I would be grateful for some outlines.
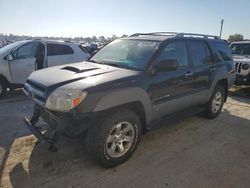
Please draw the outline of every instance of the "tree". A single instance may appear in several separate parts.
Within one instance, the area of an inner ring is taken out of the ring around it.
[[[104,36],[100,36],[98,39],[98,41],[102,42],[106,42],[106,38]]]
[[[97,41],[97,37],[95,36],[92,37],[92,42],[96,42]]]
[[[113,35],[112,38],[112,40],[114,40],[118,38],[116,35]]]
[[[124,33],[121,37],[121,38],[125,38],[129,36],[125,34]]]
[[[241,34],[233,34],[235,35],[230,35],[228,39],[230,42],[236,41],[240,41],[244,40],[244,36]]]

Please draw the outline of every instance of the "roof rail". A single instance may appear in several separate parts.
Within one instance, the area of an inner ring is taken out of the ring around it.
[[[185,33],[169,32],[153,32],[151,33],[136,33],[131,35],[130,37],[133,37],[146,35],[161,36],[165,36],[182,37],[194,37],[201,38],[214,39],[218,39],[216,40],[222,39],[218,36],[210,35],[201,34],[189,33]]]
[[[175,36],[179,33],[175,32],[153,32],[151,33],[136,33],[129,36],[129,37],[133,37],[143,35],[141,36],[145,35],[149,35],[162,36]]]
[[[218,36],[210,35],[201,34],[189,33],[179,33],[175,36],[178,37],[192,37],[203,38],[218,39],[216,40],[222,39]]]

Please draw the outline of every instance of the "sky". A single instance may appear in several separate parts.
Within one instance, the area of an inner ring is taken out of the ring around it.
[[[221,19],[224,19],[223,38],[227,39],[230,34],[240,33],[246,38],[250,38],[250,0],[156,0],[64,0],[0,0],[0,33],[35,36],[52,36],[75,37],[80,36],[84,37],[101,36],[107,36],[127,34],[129,35],[134,33],[141,32],[169,31],[198,33],[215,35],[219,35]]]

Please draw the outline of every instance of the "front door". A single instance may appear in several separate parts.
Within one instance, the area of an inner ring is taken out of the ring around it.
[[[24,45],[19,48],[12,53],[13,59],[14,60],[10,61],[10,68],[13,81],[18,84],[24,84],[27,79],[31,73],[35,70],[36,54],[39,44],[39,42],[32,42]]]
[[[153,120],[157,119],[169,114],[176,112],[185,108],[191,106],[191,102],[192,95],[194,91],[194,80],[192,67],[189,65],[189,61],[186,41],[182,40],[178,40],[170,42],[166,45],[160,53],[156,61],[156,64],[164,59],[174,59],[178,61],[178,66],[177,70],[169,71],[166,72],[158,70],[155,74],[152,79],[153,80],[150,87],[150,91],[153,108]]]

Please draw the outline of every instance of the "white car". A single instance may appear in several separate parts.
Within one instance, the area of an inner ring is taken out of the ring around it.
[[[71,63],[80,62],[88,59],[91,56],[80,46],[82,45],[72,42],[57,41],[41,40],[24,40],[18,42],[12,43],[0,49],[0,98],[4,97],[8,88],[13,89],[21,87],[25,82],[28,77],[34,70],[53,66]]]
[[[236,75],[236,80],[235,84],[238,85],[250,85],[250,41],[238,41],[240,42],[235,42],[231,43],[230,47],[232,50],[233,55],[233,59],[235,63]]]

